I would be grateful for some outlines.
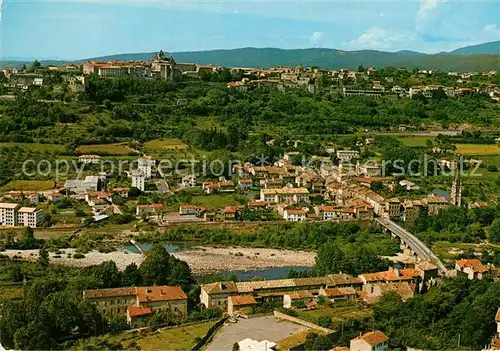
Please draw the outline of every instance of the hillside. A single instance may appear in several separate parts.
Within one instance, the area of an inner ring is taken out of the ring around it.
[[[360,65],[367,67],[372,66],[380,68],[390,66],[398,67],[403,66],[409,69],[417,67],[450,71],[482,71],[492,69],[500,70],[500,41],[461,48],[448,53],[426,54],[408,50],[404,50],[396,52],[389,52],[372,50],[346,51],[322,48],[294,49],[289,50],[273,48],[241,48],[237,49],[165,53],[173,56],[177,62],[189,62],[201,64],[211,64],[232,67],[258,67],[265,68],[275,66],[295,66],[299,64],[306,66],[317,66],[328,69],[335,69],[346,68],[355,69]],[[150,51],[149,53],[133,53],[113,55],[83,59],[78,62],[94,61],[123,60],[151,60],[155,53]],[[32,62],[2,61],[2,65],[15,66],[20,66],[24,63],[28,65]],[[61,64],[63,61],[42,61],[42,64]]]
[[[360,65],[380,67],[392,66],[396,67],[404,66],[410,69],[416,67],[455,71],[481,71],[489,69],[500,69],[500,60],[498,55],[460,55],[442,54],[428,55],[415,52],[404,51],[395,53],[371,50],[351,51],[344,51],[332,49],[323,49],[319,48],[286,50],[273,48],[242,48],[240,49],[166,53],[171,55],[179,62],[192,62],[202,64],[211,64],[232,67],[251,67],[294,66],[300,64],[307,66],[317,66],[330,69],[349,68],[354,69]],[[92,60],[107,60],[111,59],[124,60],[150,60],[155,53],[136,53],[134,54],[124,54],[88,59]]]
[[[450,54],[459,55],[472,55],[485,54],[500,55],[500,40],[498,41],[490,42],[477,45],[469,46],[461,48],[455,50],[450,52]]]

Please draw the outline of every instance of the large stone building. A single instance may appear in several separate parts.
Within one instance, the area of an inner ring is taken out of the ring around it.
[[[144,316],[145,311],[152,313],[156,311],[170,311],[175,314],[183,315],[187,315],[187,296],[181,288],[177,286],[151,286],[147,287],[131,287],[104,289],[84,290],[83,297],[96,303],[99,310],[106,314],[115,314],[125,316],[129,319],[134,319],[130,317]],[[132,309],[129,307],[137,307]],[[140,306],[141,310],[137,310]]]
[[[291,204],[296,204],[302,202],[309,202],[309,191],[305,188],[295,188],[285,187],[280,189],[261,189],[260,200],[266,204],[278,204],[282,203]]]

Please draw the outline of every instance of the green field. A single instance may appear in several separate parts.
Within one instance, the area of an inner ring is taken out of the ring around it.
[[[0,148],[7,148],[18,147],[26,151],[31,152],[47,152],[52,153],[56,152],[59,153],[65,151],[65,146],[56,144],[49,144],[29,143],[0,143]]]
[[[500,155],[500,148],[498,144],[456,144],[457,149],[456,150],[456,154],[469,155]]]
[[[398,137],[398,139],[401,143],[402,145],[412,147],[424,147],[428,144],[427,143],[428,140],[433,141],[435,137],[423,136],[407,136],[403,137]]]
[[[4,285],[0,286],[0,300],[5,300],[22,299],[24,295],[24,289],[22,285]]]
[[[20,191],[41,191],[53,189],[54,182],[50,180],[13,180],[4,186],[0,188],[0,191],[11,191],[15,190]]]
[[[161,330],[152,334],[142,335],[138,332],[126,332],[115,334],[111,334],[87,340],[96,344],[99,342],[106,341],[115,343],[118,342],[122,344],[126,350],[128,344],[135,341],[139,345],[142,350],[190,350],[195,344],[195,339],[203,337],[214,324],[214,321],[213,321],[178,327]],[[87,349],[80,344],[75,347],[75,349]]]
[[[115,144],[102,144],[86,145],[82,145],[76,148],[75,152],[79,154],[98,154],[119,155],[128,155],[132,151],[124,146],[126,145],[122,143],[117,143]]]
[[[335,327],[341,324],[343,320],[356,319],[367,317],[373,313],[370,309],[359,303],[350,301],[338,301],[329,307],[325,306],[317,309],[299,312],[299,318],[303,318],[307,320],[316,319],[325,316],[331,316],[333,325]]]
[[[148,142],[143,146],[147,150],[182,150],[187,149],[187,146],[182,140],[178,139],[155,139],[157,140],[152,140]]]

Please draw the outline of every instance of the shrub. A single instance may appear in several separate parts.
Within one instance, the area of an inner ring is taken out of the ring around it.
[[[85,258],[85,255],[81,253],[75,253],[73,256],[74,259],[81,259]]]

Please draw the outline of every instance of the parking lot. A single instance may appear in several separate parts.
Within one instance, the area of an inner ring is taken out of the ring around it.
[[[267,340],[275,342],[294,334],[307,330],[307,328],[293,323],[278,320],[273,316],[264,316],[245,319],[238,319],[238,323],[226,323],[216,334],[211,342],[205,350],[212,351],[231,350],[234,343],[242,340],[246,338],[250,338],[256,340]]]

